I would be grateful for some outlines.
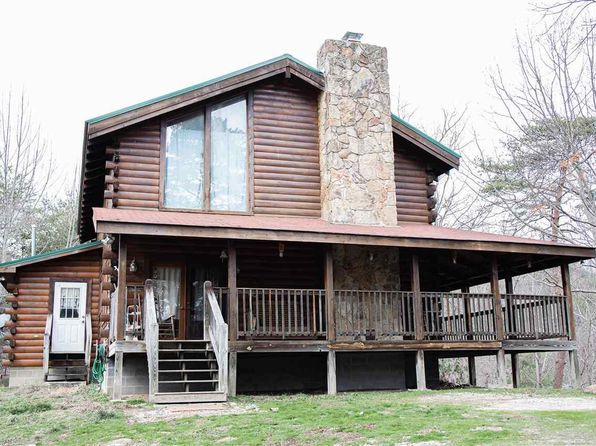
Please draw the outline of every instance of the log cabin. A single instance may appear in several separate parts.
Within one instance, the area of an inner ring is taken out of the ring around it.
[[[317,54],[317,69],[287,54],[85,122],[79,216],[80,246],[0,264],[0,273],[8,298],[4,364],[11,368],[10,386],[69,380],[88,381],[94,356],[106,362],[102,386],[115,399],[142,394],[157,403],[223,401],[239,392],[336,391],[378,389],[436,388],[440,358],[468,357],[471,384],[475,385],[475,357],[495,356],[499,383],[507,380],[505,355],[511,355],[513,385],[519,382],[518,353],[566,350],[569,354],[572,377],[579,374],[569,264],[594,257],[594,250],[588,247],[435,226],[437,178],[459,166],[459,154],[391,113],[387,51],[347,34],[342,40],[326,40]],[[525,295],[514,292],[513,277],[550,268],[560,268],[563,293],[555,295]],[[487,283],[486,292],[471,292],[471,287]]]

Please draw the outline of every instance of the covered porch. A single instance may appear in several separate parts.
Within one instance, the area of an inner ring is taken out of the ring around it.
[[[496,355],[500,375],[504,376],[504,354],[525,351],[568,350],[575,366],[575,335],[568,263],[591,257],[593,249],[477,233],[414,225],[403,228],[379,228],[381,235],[360,234],[352,225],[331,225],[340,232],[290,231],[278,226],[292,224],[289,219],[277,218],[274,228],[191,227],[147,221],[143,223],[97,222],[98,229],[119,237],[112,247],[119,266],[118,291],[112,301],[110,339],[125,350],[127,342],[144,342],[144,333],[127,334],[127,308],[133,305],[143,306],[142,286],[145,280],[166,281],[155,268],[173,268],[177,277],[172,328],[173,337],[180,340],[203,339],[204,304],[209,294],[216,302],[228,329],[229,371],[228,388],[230,395],[235,393],[238,356],[260,353],[323,353],[327,355],[328,391],[334,393],[335,357],[340,352],[412,352],[416,356],[418,388],[426,387],[424,352],[437,356],[462,355],[472,359],[479,354]],[[516,276],[555,267],[560,270],[562,291],[549,295],[528,295],[516,293],[513,282]],[[390,229],[397,234],[385,234]]]

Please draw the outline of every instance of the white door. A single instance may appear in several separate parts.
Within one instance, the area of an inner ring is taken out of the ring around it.
[[[84,352],[85,339],[85,318],[87,295],[87,284],[74,282],[56,282],[54,290],[53,320],[51,350],[54,353],[80,353]]]

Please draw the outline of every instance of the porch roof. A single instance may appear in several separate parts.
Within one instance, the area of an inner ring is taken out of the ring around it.
[[[2,263],[0,263],[0,273],[14,273],[17,267],[19,267],[71,255],[77,254],[102,247],[102,241],[95,240],[52,251],[42,253],[32,256],[25,257]]]
[[[502,253],[532,254],[564,256],[569,262],[596,257],[594,248],[519,237],[508,236],[482,232],[447,228],[423,224],[403,224],[396,226],[371,226],[330,223],[321,219],[309,218],[217,214],[184,212],[93,208],[93,220],[97,232],[120,234],[241,239],[368,245],[391,246],[411,248],[442,249],[497,252]]]

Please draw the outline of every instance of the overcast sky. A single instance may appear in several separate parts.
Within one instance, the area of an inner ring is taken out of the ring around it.
[[[317,50],[325,38],[339,38],[348,30],[364,33],[363,41],[388,47],[392,93],[411,104],[415,112],[413,123],[430,129],[436,124],[442,108],[469,107],[470,119],[475,128],[491,138],[491,132],[482,115],[494,105],[487,83],[487,72],[497,63],[506,71],[514,70],[513,42],[516,31],[535,26],[539,18],[531,9],[531,3],[521,0],[475,1],[384,1],[360,0],[283,2],[279,1],[118,1],[36,2],[20,0],[2,2],[0,6],[0,40],[2,47],[0,70],[0,93],[23,88],[64,173],[72,171],[80,161],[84,120],[89,118],[212,78],[287,52],[315,66]]]

